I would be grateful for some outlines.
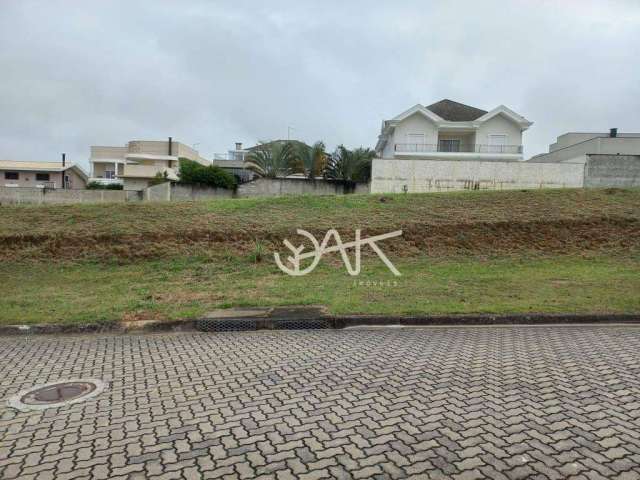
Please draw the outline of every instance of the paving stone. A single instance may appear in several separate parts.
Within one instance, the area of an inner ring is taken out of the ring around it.
[[[15,479],[43,478],[181,479],[198,478],[246,479],[401,478],[458,479],[640,479],[640,399],[640,358],[640,329],[632,327],[593,326],[589,327],[489,328],[260,332],[212,334],[192,333],[129,335],[0,337],[0,378],[0,398],[6,398],[21,389],[61,378],[86,377],[109,379],[109,388],[96,398],[61,408],[30,413],[15,412],[0,404],[0,478]]]

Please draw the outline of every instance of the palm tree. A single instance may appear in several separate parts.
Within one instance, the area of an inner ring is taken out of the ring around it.
[[[284,177],[292,173],[295,157],[291,142],[271,142],[269,143],[260,145],[257,149],[253,150],[248,156],[246,163],[247,168],[257,173],[258,175],[269,178]]]
[[[364,182],[368,182],[371,176],[371,172],[372,160],[375,158],[376,154],[375,150],[368,148],[359,147],[353,151],[353,155],[358,166],[356,177],[356,181]]]
[[[301,143],[298,146],[296,153],[297,158],[300,162],[303,169],[303,173],[310,179],[314,179],[317,174],[322,171],[323,165],[326,159],[325,145],[322,141],[318,141],[311,147],[305,144]]]
[[[324,177],[328,179],[353,182],[360,181],[368,181],[370,176],[371,162],[375,156],[375,152],[367,148],[367,149],[361,147],[354,150],[349,150],[341,144],[330,157],[324,172]]]

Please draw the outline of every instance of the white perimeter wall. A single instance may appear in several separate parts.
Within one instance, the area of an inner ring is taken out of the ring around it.
[[[545,188],[581,188],[584,184],[584,164],[479,161],[406,160],[392,159],[373,159],[372,170],[371,193],[401,193],[405,184],[410,192],[423,192],[474,189],[494,189]]]

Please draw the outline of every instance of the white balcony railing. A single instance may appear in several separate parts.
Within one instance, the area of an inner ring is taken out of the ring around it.
[[[234,150],[224,153],[213,153],[213,161],[244,161],[246,156],[248,155],[248,151],[232,151]]]
[[[501,154],[522,154],[523,150],[522,145],[495,145],[473,144],[453,144],[449,143],[433,144],[414,144],[400,143],[395,145],[394,152],[403,153],[429,153],[433,152],[452,153],[478,153]]]
[[[89,179],[89,183],[95,182],[104,185],[118,184],[122,184],[123,180],[118,178],[114,178],[94,177],[90,177]]]

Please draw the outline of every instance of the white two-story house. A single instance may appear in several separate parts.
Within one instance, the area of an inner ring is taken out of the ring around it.
[[[445,99],[428,106],[416,105],[395,117],[383,122],[376,148],[377,156],[381,158],[447,160],[523,161],[522,135],[533,124],[522,116],[502,105],[488,111],[462,104],[448,99]]]
[[[372,162],[370,192],[375,193],[428,192],[440,192],[454,190],[464,190],[583,187],[581,165],[561,166],[528,162],[523,161],[523,133],[533,124],[525,117],[502,105],[488,111],[446,99],[427,106],[417,105],[389,120],[383,121],[376,148],[376,158]]]

